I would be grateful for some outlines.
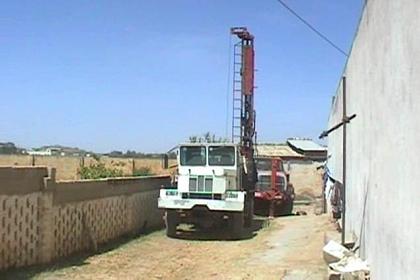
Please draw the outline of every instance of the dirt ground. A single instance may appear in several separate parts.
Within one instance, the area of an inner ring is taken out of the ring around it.
[[[180,239],[172,239],[165,236],[164,231],[155,232],[130,241],[106,252],[81,259],[77,262],[70,263],[57,269],[27,274],[9,275],[14,279],[21,278],[44,279],[284,279],[288,280],[301,279],[325,279],[327,272],[322,256],[322,247],[324,243],[324,232],[334,229],[326,215],[317,216],[308,211],[308,216],[292,216],[276,218],[272,220],[264,219],[256,220],[259,224],[252,238],[238,241],[220,240],[210,238],[206,240],[197,240],[192,236],[185,236]]]

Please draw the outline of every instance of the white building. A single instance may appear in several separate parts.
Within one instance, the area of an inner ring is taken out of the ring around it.
[[[346,116],[357,115],[347,126],[346,149],[346,208],[345,231],[346,241],[355,241],[360,256],[368,262],[371,268],[371,279],[389,280],[402,279],[407,280],[420,278],[420,217],[420,173],[418,169],[420,165],[420,77],[420,0],[368,0],[366,4],[356,37],[344,73],[346,77]],[[339,181],[343,182],[343,127],[328,135],[328,167],[332,176]],[[343,121],[343,83],[340,83],[330,114],[328,128]]]

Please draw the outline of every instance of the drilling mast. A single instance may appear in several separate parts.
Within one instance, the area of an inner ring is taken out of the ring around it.
[[[235,44],[234,53],[233,108],[232,135],[232,142],[240,144],[242,149],[242,154],[249,160],[253,155],[253,140],[255,133],[255,121],[254,98],[254,36],[248,32],[246,27],[235,27],[231,29],[231,34],[236,36],[241,40]]]
[[[254,197],[255,187],[257,180],[257,174],[254,156],[255,119],[254,100],[254,73],[255,69],[254,64],[254,36],[248,31],[246,27],[232,27],[231,34],[236,36],[240,39],[234,46],[233,104],[232,125],[232,142],[239,144],[241,154],[245,160],[242,175],[242,187],[247,193],[246,197],[247,203],[247,208],[245,211],[245,222],[248,227],[252,222],[254,207]]]

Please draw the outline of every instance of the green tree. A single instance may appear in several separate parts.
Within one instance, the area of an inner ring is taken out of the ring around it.
[[[221,143],[228,142],[230,141],[226,138],[221,137],[217,137],[214,133],[208,132],[205,133],[199,136],[195,135],[189,137],[189,141],[192,143]]]

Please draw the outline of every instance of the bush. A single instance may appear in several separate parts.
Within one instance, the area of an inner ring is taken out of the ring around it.
[[[113,168],[109,168],[105,167],[105,164],[101,163],[97,163],[86,167],[81,167],[79,173],[81,177],[81,179],[96,179],[105,178],[122,177],[124,173],[120,170]]]
[[[151,172],[151,168],[146,166],[144,167],[140,167],[134,170],[133,175],[134,176],[149,176],[154,174]]]

